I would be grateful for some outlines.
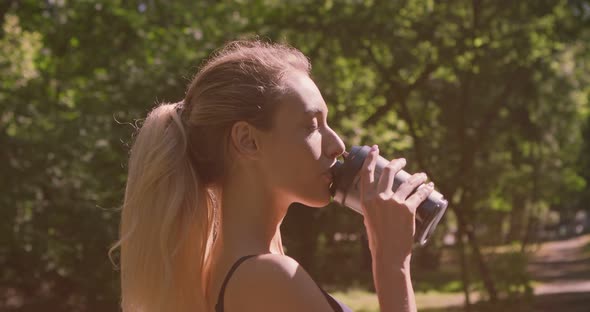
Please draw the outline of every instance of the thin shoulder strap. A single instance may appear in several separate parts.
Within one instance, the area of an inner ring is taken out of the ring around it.
[[[335,312],[344,312],[342,307],[341,307],[339,302],[338,302],[328,293],[314,280],[314,282],[321,291],[327,300],[329,304]]]
[[[224,310],[224,294],[226,286],[231,276],[241,263],[250,258],[255,256],[257,255],[248,255],[242,257],[235,262],[228,272],[222,285],[215,308],[215,312],[223,312]]]

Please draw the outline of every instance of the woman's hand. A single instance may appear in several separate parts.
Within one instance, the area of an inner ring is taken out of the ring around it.
[[[403,168],[406,163],[405,159],[393,159],[382,171],[379,181],[375,181],[374,174],[377,159],[379,154],[378,147],[374,145],[365,160],[361,172],[360,179],[361,199],[364,215],[364,222],[367,232],[369,245],[374,261],[385,261],[391,264],[403,267],[409,266],[415,230],[415,212],[417,208],[428,196],[434,190],[434,185],[430,183],[423,185],[428,177],[423,173],[418,173],[413,175],[393,193],[392,188],[395,174]],[[409,196],[418,186],[419,188],[415,193]]]

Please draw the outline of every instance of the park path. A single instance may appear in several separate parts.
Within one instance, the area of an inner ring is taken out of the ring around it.
[[[534,298],[532,309],[525,312],[590,312],[590,233],[582,236],[542,243],[531,255],[527,269],[534,283]],[[419,306],[422,310],[435,309],[432,311],[462,311],[461,307],[464,303],[464,298],[462,294],[454,293],[432,296],[418,294]],[[478,296],[474,292],[472,300],[476,302]],[[520,312],[508,308],[507,312]]]
[[[586,312],[590,311],[590,234],[557,241],[547,242],[541,245],[540,249],[535,252],[528,266],[528,270],[534,280],[538,282],[535,286],[535,311]]]

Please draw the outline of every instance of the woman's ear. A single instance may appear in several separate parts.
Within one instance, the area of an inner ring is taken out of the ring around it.
[[[254,159],[258,158],[260,147],[259,141],[258,132],[252,125],[244,121],[239,121],[234,123],[231,129],[230,134],[230,139],[235,150],[237,154],[243,157]]]

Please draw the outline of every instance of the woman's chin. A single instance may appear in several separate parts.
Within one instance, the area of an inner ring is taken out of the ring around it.
[[[302,190],[294,197],[296,198],[294,201],[302,204],[309,207],[318,208],[322,208],[330,204],[332,198],[330,190],[328,187],[318,187],[314,189],[310,189]]]

